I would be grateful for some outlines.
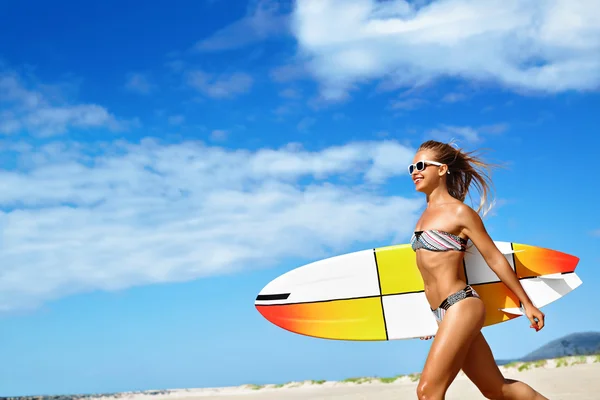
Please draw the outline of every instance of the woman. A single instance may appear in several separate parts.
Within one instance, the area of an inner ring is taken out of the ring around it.
[[[487,202],[489,188],[487,175],[477,169],[489,167],[470,153],[465,153],[449,144],[428,140],[420,146],[409,168],[416,190],[427,195],[427,207],[418,221],[411,242],[416,255],[417,264],[424,282],[425,294],[438,323],[438,329],[426,361],[417,390],[418,398],[422,400],[443,399],[448,388],[461,369],[488,399],[548,399],[524,383],[504,378],[495,362],[491,351],[481,332],[485,317],[485,308],[476,291],[460,278],[459,272],[468,240],[474,244],[492,270],[521,301],[532,327],[538,331],[544,327],[544,314],[533,305],[506,259],[496,247],[487,232],[478,214]],[[481,202],[477,212],[463,203],[472,182],[479,189]]]

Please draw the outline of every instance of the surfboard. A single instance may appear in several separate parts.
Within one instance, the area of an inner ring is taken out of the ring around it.
[[[259,293],[255,300],[255,307],[263,317],[278,327],[302,335],[326,339],[357,341],[379,341],[409,339],[436,334],[438,326],[425,297],[423,281],[416,264],[416,256],[408,243],[353,252],[320,260],[291,270],[269,282]],[[501,251],[535,305],[540,308],[560,299],[583,283],[574,271],[580,258],[555,250],[511,242],[495,241],[496,247]],[[465,255],[461,272],[462,278],[478,292],[486,307],[485,327],[511,320],[522,315],[520,301],[501,281],[485,261],[475,246],[470,246]]]

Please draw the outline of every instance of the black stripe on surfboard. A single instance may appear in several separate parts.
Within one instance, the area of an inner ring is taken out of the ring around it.
[[[371,295],[369,296],[360,296],[343,298],[329,299],[322,300],[302,301],[286,303],[264,304],[256,304],[265,307],[270,306],[285,306],[292,305],[309,304],[324,303],[340,301],[344,301],[357,300],[373,298],[382,297],[378,295]]]
[[[262,306],[282,306],[293,305],[308,304],[325,303],[339,301],[345,301],[366,299],[373,298],[380,298],[388,296],[395,296],[402,295],[415,294],[424,292],[424,290],[418,290],[418,291],[391,293],[383,295],[378,295],[360,296],[340,298],[322,300],[304,301],[286,303],[264,304],[255,304]]]
[[[511,252],[511,256],[513,264],[514,272],[517,277],[517,279],[525,279],[534,278],[532,277],[528,277],[518,278],[519,275],[517,271],[517,264],[514,249],[513,242],[510,242]],[[524,306],[521,300],[519,300],[519,308],[522,309],[523,309],[523,305]]]
[[[510,242],[511,252],[512,261],[515,274],[518,276],[517,269],[517,263],[516,261],[514,249],[513,242]]]
[[[257,301],[264,301],[281,300],[285,300],[290,297],[290,293],[283,293],[279,294],[274,294],[258,295],[256,298]]]
[[[380,278],[377,258],[376,249],[373,249],[373,254],[377,276],[379,291],[381,307],[382,314],[384,325],[385,332],[385,336],[386,340],[389,340],[389,338],[386,319],[385,314],[385,308],[384,310],[382,291]]]

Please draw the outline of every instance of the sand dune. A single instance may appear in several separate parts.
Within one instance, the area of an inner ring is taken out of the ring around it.
[[[245,385],[237,387],[193,389],[177,389],[173,390],[137,393],[124,393],[114,396],[96,397],[103,400],[119,399],[124,400],[205,400],[209,399],[228,400],[294,400],[299,399],[322,400],[355,400],[372,399],[381,400],[416,399],[417,374],[386,379],[370,378],[351,379],[343,382],[294,382],[283,385],[271,385],[259,386]],[[566,357],[538,362],[518,363],[501,367],[506,377],[524,380],[552,400],[598,400],[600,391],[600,355]],[[477,389],[463,374],[459,375],[447,393],[447,400],[467,400],[484,399]]]

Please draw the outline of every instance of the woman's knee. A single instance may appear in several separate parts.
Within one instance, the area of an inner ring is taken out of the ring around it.
[[[439,400],[443,399],[445,390],[444,388],[434,384],[427,379],[422,377],[417,386],[417,396],[418,400]]]
[[[429,400],[428,393],[429,388],[427,382],[423,379],[421,379],[418,384],[416,390],[416,392],[418,400]]]

